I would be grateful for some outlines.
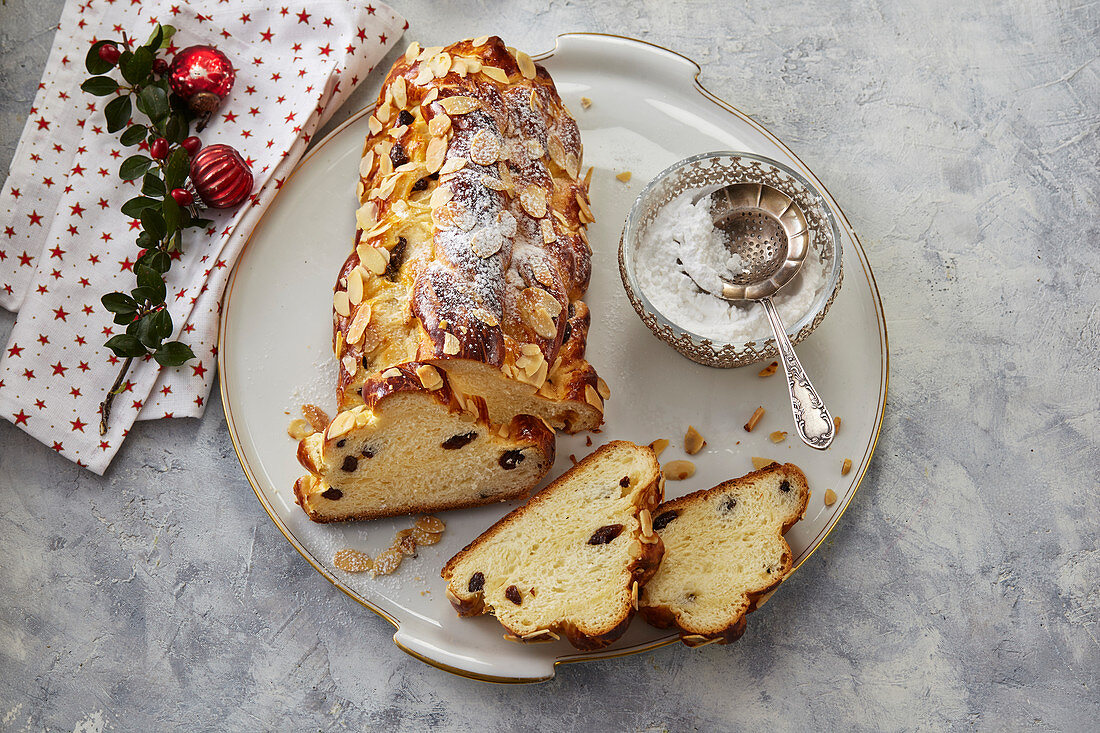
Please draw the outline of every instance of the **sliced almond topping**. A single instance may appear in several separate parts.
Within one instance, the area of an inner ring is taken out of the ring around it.
[[[469,57],[464,57],[465,62],[469,73],[478,73],[483,68],[480,59]]]
[[[759,470],[771,465],[771,464],[777,462],[772,459],[754,456],[750,459],[755,470]]]
[[[356,212],[356,216],[357,226],[364,231],[371,229],[377,222],[377,205],[373,202],[368,202],[359,207]]]
[[[404,219],[411,215],[412,211],[408,202],[403,199],[398,199],[391,205],[391,211],[396,218],[400,219]]]
[[[412,63],[420,52],[421,48],[417,42],[412,42],[407,48],[404,57],[406,63]]]
[[[659,457],[665,448],[669,447],[670,441],[666,439],[656,439],[648,445],[654,451],[655,455]]]
[[[380,374],[380,377],[386,379],[403,376],[403,372],[395,367],[391,367]]]
[[[447,140],[443,137],[436,136],[432,138],[428,144],[425,159],[425,167],[429,173],[434,173],[440,170],[445,160],[447,145]]]
[[[526,79],[534,79],[537,74],[535,64],[529,55],[521,51],[516,51],[516,57],[517,63],[521,73]]]
[[[747,432],[751,432],[761,420],[765,413],[765,409],[761,406],[756,409],[748,421],[744,426],[744,428]]]
[[[492,165],[499,160],[501,150],[500,139],[495,133],[483,128],[477,132],[471,139],[469,144],[470,158],[474,163],[485,166]]]
[[[691,455],[697,454],[707,443],[702,435],[690,424],[686,432],[684,442],[685,452]]]
[[[468,66],[465,57],[453,57],[451,71],[457,74],[461,78],[466,78],[468,71]]]
[[[434,46],[432,47],[428,47],[421,50],[417,57],[417,61],[426,61],[436,54],[443,50],[443,46]]]
[[[426,86],[429,83],[435,78],[434,73],[429,65],[422,63],[417,75],[413,81],[413,85],[420,87]]]
[[[331,441],[338,438],[354,428],[355,416],[351,411],[346,411],[338,414],[327,428],[326,439]]]
[[[375,116],[380,123],[384,126],[389,120],[392,113],[392,106],[388,100],[383,105],[378,106],[375,112]]]
[[[346,291],[341,290],[334,293],[333,302],[333,306],[336,313],[341,316],[346,317],[350,315],[350,305],[348,295]]]
[[[388,263],[388,252],[384,249],[368,245],[361,245],[357,250],[363,265],[368,270],[376,275],[381,275],[385,273]]]
[[[447,355],[455,355],[459,353],[460,349],[460,343],[455,335],[449,332],[445,332],[443,348],[443,353]]]
[[[508,189],[501,180],[495,177],[486,174],[481,177],[481,183],[489,189],[497,191],[505,191]]]
[[[341,364],[345,372],[350,376],[354,376],[358,370],[359,366],[359,361],[355,356],[348,354],[341,359]]]
[[[557,239],[551,219],[547,218],[540,219],[540,227],[543,241],[546,245],[552,243]]]
[[[836,502],[837,498],[835,491],[831,489],[826,489],[824,496],[824,503],[826,507],[832,506]]]
[[[330,421],[328,414],[323,410],[315,405],[309,403],[301,405],[301,411],[315,432],[321,432],[326,428]]]
[[[445,52],[441,52],[428,59],[428,65],[436,78],[441,78],[446,76],[450,71],[452,64],[452,59],[449,53]]]
[[[358,573],[368,571],[374,569],[374,563],[370,556],[357,550],[351,549],[342,549],[335,553],[333,564],[339,569],[345,572],[352,573]]]
[[[588,170],[585,175],[584,181],[583,181],[586,192],[590,189],[591,181],[593,176],[594,170],[594,166],[590,166]]]
[[[374,159],[375,158],[373,150],[369,150],[361,159],[359,168],[359,172],[362,177],[368,177],[373,169]]]
[[[363,270],[358,266],[350,272],[348,276],[347,291],[347,296],[351,305],[357,305],[362,301],[364,281],[363,280]]]
[[[439,172],[442,175],[453,173],[465,167],[468,161],[463,157],[450,157],[442,167]]]
[[[479,47],[484,45],[489,41],[489,36],[484,35],[473,39],[472,44],[475,47]]]
[[[434,101],[438,98],[439,91],[437,87],[434,87],[428,91],[428,92],[422,99],[420,105],[422,107],[427,107]]]
[[[648,509],[641,509],[638,514],[640,525],[641,535],[647,537],[653,533],[652,515]]]
[[[599,377],[597,377],[597,390],[601,397],[605,400],[610,398],[611,391],[606,381]]]
[[[443,379],[439,373],[433,366],[427,364],[423,364],[416,368],[416,372],[423,386],[430,391],[435,391],[442,387],[443,383]]]
[[[437,114],[428,122],[428,132],[433,136],[439,137],[445,135],[451,128],[451,120],[449,116],[445,114]]]
[[[580,210],[581,218],[582,223],[590,223],[595,221],[594,217],[589,206],[585,196],[579,190],[575,194],[575,199]]]
[[[395,103],[399,109],[404,109],[407,104],[407,85],[404,77],[399,76],[391,85],[392,94]]]
[[[581,104],[584,109],[590,108],[592,104],[592,100],[590,98],[582,96],[580,99]]]
[[[441,206],[453,199],[453,191],[448,185],[439,185],[434,190],[429,200],[429,205],[433,208]]]
[[[585,400],[591,405],[602,411],[603,409],[603,402],[593,386],[589,384],[585,384]]]
[[[369,323],[372,315],[372,309],[370,303],[362,303],[357,310],[347,330],[347,340],[349,344],[357,344],[362,340],[365,330]]]
[[[629,171],[624,171],[616,174],[615,178],[621,182],[626,183],[630,181],[632,177],[632,173]]]
[[[578,177],[580,170],[580,159],[577,154],[570,151],[565,153],[565,163],[564,168],[572,178],[576,179]]]
[[[842,475],[847,475],[850,471],[852,467],[852,463],[851,459],[845,458],[843,462],[841,471]]]
[[[776,430],[769,434],[769,439],[774,443],[778,443],[782,442],[786,439],[787,435],[787,431],[780,431]]]
[[[526,139],[525,146],[528,157],[533,160],[539,159],[546,153],[542,145],[538,140],[532,139]]]
[[[662,469],[663,475],[670,480],[683,480],[689,478],[695,474],[695,467],[694,463],[688,460],[676,460],[668,463]]]
[[[520,194],[520,203],[525,212],[534,218],[540,219],[546,216],[547,210],[547,198],[546,191],[541,187],[535,184],[528,184]]]
[[[371,135],[377,135],[382,129],[382,124],[375,115],[371,115],[368,119],[368,125]]]
[[[521,345],[520,350],[522,354],[527,356],[531,356],[535,354],[541,354],[541,350],[539,346],[535,344],[529,343]]]
[[[296,440],[303,440],[315,432],[307,421],[302,418],[295,418],[288,424],[287,432],[290,437]]]
[[[638,610],[639,606],[639,585],[637,581],[632,582],[632,589],[631,593],[632,601],[632,605],[635,610]]]
[[[480,106],[480,102],[476,99],[468,96],[452,96],[441,99],[440,103],[449,115],[466,114],[476,109]]]
[[[509,84],[509,78],[502,68],[492,66],[482,65],[480,69],[481,73],[498,82],[504,84]]]

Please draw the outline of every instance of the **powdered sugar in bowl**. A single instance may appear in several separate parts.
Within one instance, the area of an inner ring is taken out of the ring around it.
[[[776,344],[762,306],[757,304],[731,303],[704,292],[697,283],[708,285],[711,279],[736,277],[739,264],[722,243],[722,233],[712,225],[706,194],[730,184],[747,184],[738,188],[757,199],[747,203],[774,218],[796,216],[807,240],[808,254],[797,276],[774,297],[792,344],[797,344],[811,333],[824,318],[841,285],[842,273],[839,233],[833,212],[818,191],[801,175],[777,161],[747,153],[717,152],[692,156],[661,172],[641,193],[630,211],[620,242],[619,259],[621,277],[631,303],[649,329],[689,359],[709,366],[736,367],[776,357]],[[766,246],[767,227],[761,229],[762,244]]]

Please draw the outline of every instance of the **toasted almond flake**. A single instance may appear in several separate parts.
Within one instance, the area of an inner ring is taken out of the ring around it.
[[[404,219],[410,216],[412,212],[410,205],[405,199],[397,199],[391,207],[391,211],[394,216],[399,219]]]
[[[624,171],[616,174],[615,178],[621,182],[626,183],[630,181],[632,177],[632,173],[629,171]]]
[[[363,409],[355,413],[355,425],[358,429],[364,427],[371,422],[372,414],[370,411]]]
[[[776,430],[769,434],[769,439],[774,443],[778,443],[782,442],[786,439],[787,435],[787,431],[780,431]]]
[[[386,379],[403,376],[403,372],[395,367],[391,367],[380,374],[380,377]]]
[[[333,302],[333,306],[336,313],[341,316],[346,317],[350,315],[350,305],[348,295],[346,291],[341,290],[334,293]]]
[[[851,459],[845,458],[842,463],[841,474],[846,476],[850,471],[852,467],[852,463]]]
[[[489,189],[497,191],[505,191],[508,189],[503,182],[495,177],[485,174],[480,179],[482,184]]]
[[[363,266],[375,275],[381,275],[385,273],[388,263],[388,251],[384,249],[368,245],[365,246],[361,245],[358,250]]]
[[[760,377],[769,377],[775,374],[778,368],[778,361],[773,361],[759,372],[758,375]]]
[[[394,547],[390,547],[380,553],[375,559],[375,564],[373,570],[374,575],[385,575],[393,573],[399,567],[404,556],[400,550]]]
[[[839,416],[835,416],[833,420],[834,422],[834,434],[839,433],[840,428],[841,424],[841,419]]]
[[[303,440],[315,432],[307,421],[302,418],[295,418],[290,421],[287,430],[288,435],[295,440]]]
[[[836,502],[837,498],[835,491],[831,489],[826,489],[824,496],[824,503],[826,507],[832,506]]]
[[[453,191],[448,185],[439,185],[434,190],[429,200],[429,205],[433,208],[441,206],[453,199]]]
[[[301,411],[316,433],[321,432],[326,428],[330,421],[328,414],[323,410],[315,405],[307,403],[300,406]]]
[[[440,541],[442,535],[439,533],[428,532],[419,528],[415,528],[411,536],[419,546],[428,546],[436,544]]]
[[[428,132],[433,136],[437,137],[445,135],[451,128],[451,119],[448,115],[440,113],[434,116],[428,123]]]
[[[688,460],[676,460],[668,463],[662,469],[663,475],[670,480],[683,480],[689,478],[695,474],[695,467],[694,463]]]
[[[602,411],[603,409],[603,404],[602,400],[594,388],[591,384],[585,384],[585,400],[594,407]]]
[[[670,445],[670,441],[666,439],[656,439],[648,445],[654,451],[655,455],[659,457],[663,451]]]
[[[358,208],[356,212],[356,220],[358,228],[366,231],[372,228],[377,222],[377,205],[373,202],[367,202]]]
[[[695,455],[706,445],[706,441],[703,437],[693,426],[689,425],[685,435],[684,442],[685,452],[691,455]]]
[[[484,35],[473,39],[472,44],[475,47],[479,47],[485,45],[489,39],[489,35]]]
[[[465,157],[453,157],[447,159],[445,163],[439,170],[440,175],[447,175],[458,171],[465,167],[468,161]]]
[[[457,74],[461,78],[466,78],[468,71],[468,67],[466,59],[463,57],[453,57],[451,71]]]
[[[460,343],[455,335],[449,332],[445,332],[443,348],[442,350],[445,355],[455,355],[459,353],[460,349]]]
[[[529,158],[533,160],[539,159],[546,153],[542,145],[538,140],[532,139],[528,139],[525,144],[526,151]]]
[[[652,515],[648,509],[641,509],[638,514],[641,532],[642,536],[650,536],[653,532]]]
[[[341,359],[341,364],[345,373],[346,373],[350,376],[354,376],[358,370],[359,366],[359,361],[355,356],[348,354]]]
[[[395,103],[399,109],[403,109],[407,104],[407,85],[404,77],[400,76],[390,85]]]
[[[374,568],[374,563],[368,554],[352,549],[342,549],[335,553],[333,564],[340,570],[350,573],[358,573],[370,570]]]
[[[540,220],[540,228],[543,241],[546,245],[552,243],[557,239],[553,224],[550,218],[544,218]]]
[[[356,192],[356,198],[362,203],[366,191],[365,186],[362,180],[357,183]]]
[[[607,383],[601,377],[597,377],[597,390],[601,397],[605,400],[610,398],[611,391]]]
[[[447,140],[443,137],[436,136],[432,138],[428,144],[425,159],[425,164],[426,168],[429,173],[434,173],[440,170],[444,162],[447,148]]]
[[[415,523],[414,527],[429,533],[441,533],[446,529],[446,524],[441,520],[433,516],[427,515],[418,518]]]
[[[326,439],[330,441],[338,438],[346,433],[354,427],[355,417],[349,410],[338,414],[329,425],[326,432]]]
[[[378,134],[382,128],[382,124],[375,115],[371,115],[368,120],[368,126],[371,134],[374,135]]]
[[[448,114],[453,115],[466,114],[480,107],[480,103],[477,99],[467,96],[452,96],[441,99],[440,103]]]
[[[405,133],[408,129],[408,125],[403,125],[392,128],[389,132],[388,135],[396,140],[399,140]]]
[[[422,385],[431,392],[437,390],[443,386],[443,380],[439,373],[433,366],[426,364],[422,364],[416,368],[417,375]]]
[[[535,64],[529,55],[521,51],[517,51],[516,56],[517,64],[522,75],[528,79],[534,79],[537,74]]]
[[[760,405],[753,413],[748,422],[744,425],[744,429],[748,432],[751,432],[761,420],[765,413],[765,409]]]
[[[348,299],[351,305],[357,305],[362,301],[364,281],[363,280],[363,271],[358,266],[348,274],[347,295]]]
[[[452,63],[452,59],[449,53],[445,52],[440,52],[431,57],[428,61],[428,65],[436,78],[441,78],[446,76],[450,71]]]
[[[502,68],[486,65],[482,65],[480,69],[481,73],[498,82],[504,84],[509,84],[509,78],[506,72]]]
[[[575,179],[578,177],[580,169],[580,160],[578,156],[571,151],[567,151],[565,155],[565,170],[571,177]]]
[[[578,190],[574,195],[582,216],[581,223],[590,223],[595,221],[594,217],[588,204],[586,197]]]
[[[388,199],[394,190],[398,181],[402,176],[398,174],[388,176],[379,188],[379,198],[384,199]]]
[[[532,218],[540,219],[546,216],[547,210],[547,198],[546,191],[541,187],[536,184],[528,184],[520,194],[520,203],[525,212],[529,214]]]
[[[771,464],[776,463],[773,459],[753,456],[751,459],[754,469],[759,470],[771,465]]]
[[[590,98],[582,96],[580,99],[581,104],[584,109],[590,108],[592,104],[592,100]]]
[[[392,105],[387,101],[376,109],[374,115],[383,126],[388,123],[392,113]]]
[[[412,42],[407,48],[404,57],[406,63],[412,63],[420,52],[421,48],[417,42]]]
[[[419,61],[426,61],[442,50],[443,46],[434,46],[425,48],[418,54],[417,59]]]
[[[471,161],[477,164],[485,166],[493,165],[499,160],[501,151],[501,141],[497,134],[487,129],[482,129],[473,135],[469,144],[469,156]]]
[[[373,169],[374,159],[375,158],[373,150],[369,150],[361,159],[359,168],[359,172],[362,177],[368,177]]]
[[[438,98],[439,91],[437,87],[434,87],[428,91],[428,92],[422,99],[420,105],[422,107],[427,107],[434,101]]]
[[[429,65],[422,62],[417,75],[413,81],[414,86],[422,87],[433,81],[435,77],[433,72]]]
[[[347,330],[347,340],[349,344],[358,344],[362,339],[366,328],[369,324],[372,314],[372,309],[370,303],[362,303],[358,308]]]
[[[632,600],[632,605],[635,610],[638,610],[639,606],[639,584],[636,580],[632,584],[631,596]]]
[[[541,349],[538,345],[531,343],[526,343],[520,346],[520,350],[522,354],[527,356],[531,356],[535,354],[541,354]]]

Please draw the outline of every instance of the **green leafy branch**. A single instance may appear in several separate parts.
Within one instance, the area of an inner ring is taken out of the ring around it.
[[[124,379],[134,359],[150,356],[163,366],[174,368],[196,357],[190,347],[180,341],[166,341],[175,329],[167,306],[165,277],[172,265],[172,253],[181,250],[183,231],[189,228],[205,228],[213,222],[198,217],[191,206],[194,197],[185,187],[192,158],[202,143],[189,135],[193,114],[181,98],[173,94],[167,76],[168,62],[157,57],[157,52],[168,47],[175,28],[157,25],[147,42],[130,51],[131,42],[124,33],[122,41],[101,40],[92,45],[86,57],[86,69],[93,75],[82,83],[81,90],[96,96],[115,96],[104,108],[108,133],[121,132],[120,141],[125,147],[140,145],[150,153],[130,155],[120,164],[119,175],[124,181],[141,181],[140,194],[126,201],[121,208],[123,214],[142,223],[135,242],[141,251],[133,267],[137,286],[128,293],[110,292],[100,299],[104,307],[114,315],[114,323],[127,326],[125,333],[113,336],[104,343],[115,355],[125,358],[122,368],[100,407],[100,433],[106,434],[112,401],[124,389]],[[117,67],[121,73],[123,84],[108,74]],[[147,119],[147,123],[134,122],[134,109]]]

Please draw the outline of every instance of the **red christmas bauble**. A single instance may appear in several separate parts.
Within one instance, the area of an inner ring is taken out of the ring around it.
[[[207,115],[219,106],[232,88],[235,78],[235,71],[230,61],[226,55],[212,46],[196,45],[185,48],[176,54],[168,70],[169,84],[174,93],[186,102],[196,112]]]
[[[192,160],[190,170],[191,181],[202,201],[211,208],[228,208],[238,205],[250,195],[254,184],[254,179],[249,165],[235,149],[226,144],[215,144],[203,148]]]

